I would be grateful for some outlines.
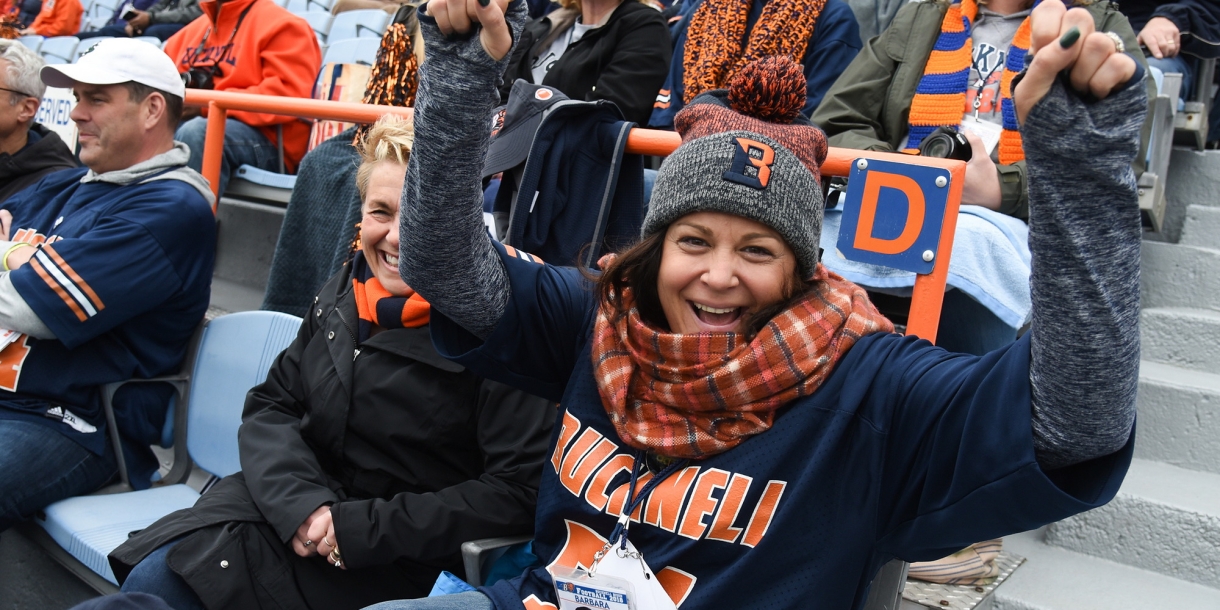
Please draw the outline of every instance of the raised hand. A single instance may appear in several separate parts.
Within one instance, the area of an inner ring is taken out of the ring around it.
[[[1042,2],[1031,14],[1031,52],[1034,58],[1025,75],[1013,92],[1013,99],[1019,121],[1023,123],[1029,112],[1047,93],[1060,73],[1069,70],[1071,86],[1078,93],[1089,94],[1098,99],[1106,98],[1114,89],[1130,80],[1136,69],[1135,60],[1120,51],[1118,42],[1106,33],[1096,32],[1092,16],[1083,8],[1067,9],[1061,2]]]
[[[464,35],[470,32],[476,23],[482,26],[478,36],[484,49],[492,59],[499,61],[508,53],[512,46],[513,41],[511,32],[505,20],[505,11],[510,0],[429,0],[426,13],[434,18],[440,31],[447,36]]]

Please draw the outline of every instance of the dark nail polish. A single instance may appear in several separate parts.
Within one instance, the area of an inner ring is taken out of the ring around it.
[[[1060,38],[1059,43],[1062,48],[1066,49],[1072,47],[1079,38],[1081,33],[1078,27],[1075,26],[1070,29]]]
[[[480,6],[485,7],[489,6],[490,2],[490,0],[478,0]]]

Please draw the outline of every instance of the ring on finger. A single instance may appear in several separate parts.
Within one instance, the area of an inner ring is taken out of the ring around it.
[[[337,551],[337,549],[332,550],[328,557],[331,561],[337,563],[341,561],[341,555]]]
[[[303,544],[303,546],[307,548],[312,546],[314,544],[312,540],[305,540]]]
[[[336,545],[332,543],[326,538],[324,537],[322,542],[328,546],[335,547],[336,547]]]
[[[1125,53],[1125,45],[1120,35],[1116,33],[1108,31],[1104,33],[1107,37],[1111,39],[1115,46],[1116,52],[1121,53]]]

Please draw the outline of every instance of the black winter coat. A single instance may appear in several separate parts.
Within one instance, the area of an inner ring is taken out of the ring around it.
[[[1161,17],[1171,20],[1181,33],[1182,52],[1204,58],[1213,58],[1220,57],[1220,0],[1123,0],[1120,4],[1121,10],[1128,18],[1133,28],[1138,34],[1153,17]]]
[[[171,568],[184,577],[209,608],[360,608],[382,600],[425,596],[442,568],[461,574],[460,543],[471,539],[532,533],[536,496],[555,413],[554,404],[480,377],[441,357],[432,347],[428,328],[385,330],[356,347],[357,309],[348,264],[322,288],[293,343],[278,357],[265,382],[248,393],[239,436],[243,472],[223,479],[191,508],[168,515],[115,549],[109,560],[120,581],[149,553],[177,537],[187,536],[166,558]],[[346,570],[337,570],[321,557],[299,558],[288,543],[307,515],[329,502]]]
[[[79,167],[78,159],[58,135],[41,124],[35,123],[30,128],[30,140],[36,140],[29,144],[15,155],[0,153],[0,204],[14,194],[33,184],[49,173]]]
[[[623,0],[601,27],[592,30],[568,47],[540,84],[558,89],[571,99],[580,101],[609,100],[617,105],[627,120],[646,126],[658,93],[667,75],[672,54],[672,43],[668,29],[660,12],[635,0]],[[500,92],[502,102],[506,104],[514,81],[519,78],[533,83],[532,66],[535,57],[548,49],[555,37],[551,35],[556,26],[562,29],[555,33],[563,36],[579,13],[566,9],[559,9],[526,25],[510,59]]]

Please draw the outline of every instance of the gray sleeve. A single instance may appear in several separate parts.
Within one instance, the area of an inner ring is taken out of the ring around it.
[[[500,103],[497,87],[512,51],[497,63],[486,54],[476,34],[462,39],[444,37],[431,18],[421,14],[421,29],[425,42],[425,61],[420,68],[414,118],[415,135],[401,202],[400,271],[405,281],[439,311],[477,336],[487,337],[505,311],[509,294],[507,274],[486,230],[482,210],[481,171],[489,140],[491,112]],[[516,0],[509,6],[508,19],[516,41],[527,16],[524,2]]]
[[[38,339],[56,339],[55,335],[43,322],[18,292],[12,282],[9,272],[2,272],[0,276],[0,328],[17,331]]]
[[[1037,460],[1047,470],[1071,465],[1113,453],[1126,445],[1134,422],[1139,360],[1139,273],[1141,226],[1132,161],[1137,152],[1146,105],[1145,88],[1133,84],[1101,101],[1088,103],[1066,89],[1061,78],[1043,100],[1031,110],[1021,130],[1027,163],[1030,209],[1030,247],[1033,257],[1031,287],[1033,306],[1030,377],[1033,397],[1033,435]]]
[[[165,24],[170,23],[180,23],[185,24],[191,22],[203,14],[198,5],[198,0],[181,0],[176,3],[172,0],[162,0],[149,9],[151,23]]]

